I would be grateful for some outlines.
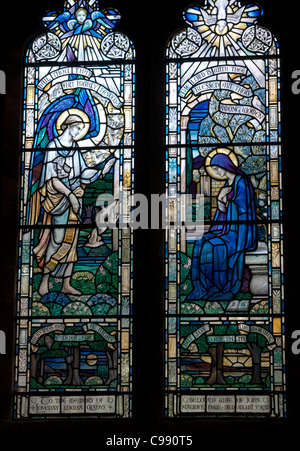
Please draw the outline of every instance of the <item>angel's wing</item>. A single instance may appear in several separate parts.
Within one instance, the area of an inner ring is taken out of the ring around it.
[[[54,12],[48,13],[43,19],[43,20],[45,24],[48,28],[49,30],[53,31],[57,28],[65,28],[65,26],[69,20],[70,20],[71,16],[70,12],[66,11],[64,13],[58,14]]]
[[[40,195],[39,191],[40,187],[40,181],[43,165],[45,150],[52,139],[58,135],[55,126],[56,121],[59,115],[68,108],[73,107],[75,101],[74,96],[70,95],[63,98],[64,99],[59,99],[47,108],[41,118],[38,124],[35,136],[32,155],[31,156],[30,166],[28,180],[28,192],[27,201],[26,224],[29,225],[34,225],[39,217],[40,211]]]

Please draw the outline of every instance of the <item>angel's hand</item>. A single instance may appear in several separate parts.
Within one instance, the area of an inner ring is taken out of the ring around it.
[[[71,192],[68,197],[73,211],[76,214],[78,214],[80,207],[79,201],[78,200],[75,194]]]

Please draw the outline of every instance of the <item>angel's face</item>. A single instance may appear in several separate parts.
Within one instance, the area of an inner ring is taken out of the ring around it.
[[[76,18],[79,24],[81,24],[85,22],[87,15],[85,11],[83,10],[79,10],[76,16]]]
[[[81,131],[83,129],[84,125],[82,124],[74,124],[69,127],[69,131],[73,139],[75,139]]]

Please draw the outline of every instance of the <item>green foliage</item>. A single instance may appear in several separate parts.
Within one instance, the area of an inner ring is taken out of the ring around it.
[[[189,274],[191,267],[191,258],[186,254],[181,252],[180,257],[180,275],[181,283],[185,282]]]
[[[98,293],[99,291],[113,295],[117,295],[118,283],[118,255],[116,251],[106,258],[102,265],[100,265],[95,277],[95,282]]]
[[[51,316],[60,316],[62,311],[62,306],[54,302],[49,302],[47,305],[48,308]]]
[[[112,180],[112,174],[107,174],[104,179],[100,179],[91,184],[86,186],[84,198],[83,196],[84,205],[95,205],[95,202],[98,196],[105,193],[109,193],[111,192]]]
[[[183,299],[184,300],[193,289],[193,285],[191,280],[189,279],[191,278],[187,278],[180,286],[180,292],[181,296]]]
[[[270,374],[268,374],[264,380],[265,386],[269,388],[271,385]]]
[[[253,295],[249,292],[245,292],[247,293],[239,292],[241,293],[237,293],[237,296],[236,294],[235,299],[240,300],[251,300],[252,296]]]
[[[111,305],[105,303],[101,303],[101,304],[96,305],[91,308],[92,310],[93,315],[97,316],[98,315],[107,315],[108,313],[111,309],[112,308]]]
[[[194,385],[202,385],[205,381],[206,380],[202,377],[197,377],[195,380],[195,381]]]
[[[96,290],[95,283],[95,276],[89,271],[78,271],[73,274],[72,280],[72,284],[74,288],[78,290],[84,294],[95,294]]]
[[[116,379],[114,380],[109,384],[109,388],[112,389],[116,389],[117,387],[117,380]]]
[[[56,376],[52,376],[48,377],[45,381],[45,386],[49,386],[51,385],[53,386],[62,385],[62,381],[60,377]]]
[[[32,315],[35,316],[50,316],[51,312],[49,308],[49,304],[47,307],[41,303],[39,302],[34,302],[32,305]]]
[[[249,374],[243,374],[239,379],[239,383],[244,384],[249,384],[251,381],[251,375]]]
[[[88,378],[87,378],[85,382],[85,385],[92,386],[96,386],[103,385],[103,380],[98,376],[92,376]]]
[[[250,311],[251,314],[260,314],[258,315],[264,314],[268,314],[269,310],[269,306],[268,301],[267,299],[256,303],[252,308]]]
[[[204,310],[206,314],[213,314],[224,313],[224,310],[222,306],[219,302],[215,301],[207,301],[205,305]]]
[[[191,388],[193,384],[193,377],[187,374],[181,374],[181,387],[184,388]]]
[[[85,303],[78,301],[74,301],[65,306],[62,312],[63,317],[64,316],[88,316],[92,315],[92,311],[91,310]]]
[[[180,257],[180,278],[181,282],[180,287],[180,300],[182,303],[193,289],[193,284],[191,280],[190,274],[191,266],[191,258],[186,254],[181,252]]]
[[[30,388],[33,389],[37,389],[44,388],[44,385],[40,383],[34,378],[30,378]]]
[[[63,358],[67,357],[68,353],[66,351],[59,349],[46,349],[45,351],[41,353],[41,358]]]
[[[181,313],[186,314],[191,314],[189,315],[198,314],[204,313],[204,311],[200,305],[196,302],[183,302],[185,303],[181,303]]]

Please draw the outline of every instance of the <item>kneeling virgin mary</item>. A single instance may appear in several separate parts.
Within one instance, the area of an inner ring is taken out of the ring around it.
[[[243,280],[245,253],[255,249],[257,244],[255,205],[254,189],[248,176],[234,164],[230,156],[230,151],[219,149],[212,152],[205,160],[206,169],[210,176],[216,179],[226,180],[225,184],[218,194],[218,207],[210,230],[200,239],[195,243],[192,260],[192,280],[194,288],[188,299],[211,300],[232,300],[239,291]]]

